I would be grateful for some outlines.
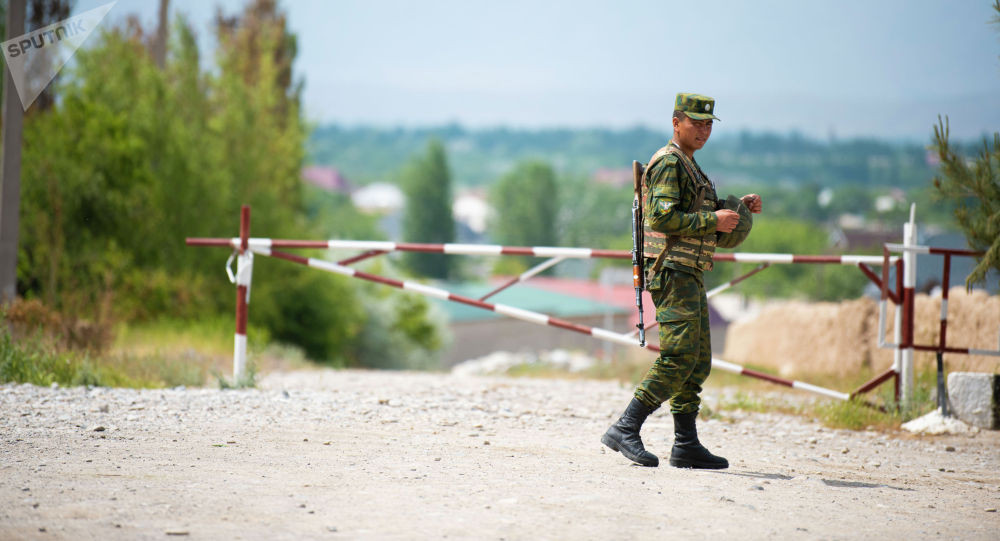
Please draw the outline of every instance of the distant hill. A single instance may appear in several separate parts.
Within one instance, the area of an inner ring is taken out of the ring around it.
[[[523,159],[547,160],[561,175],[591,177],[598,170],[629,169],[633,159],[644,161],[670,138],[668,133],[643,127],[621,130],[601,129],[546,129],[536,130],[497,128],[472,130],[456,125],[421,128],[346,127],[337,125],[317,127],[309,139],[310,163],[335,167],[355,184],[367,184],[376,181],[394,181],[402,165],[414,154],[423,150],[430,138],[438,138],[445,144],[456,183],[460,186],[489,185]],[[696,157],[714,179],[736,183],[768,182],[794,186],[806,184],[835,187],[845,185],[876,185],[906,188],[927,186],[934,173],[934,161],[923,145],[870,139],[814,140],[795,133],[783,134],[742,132],[718,134]]]

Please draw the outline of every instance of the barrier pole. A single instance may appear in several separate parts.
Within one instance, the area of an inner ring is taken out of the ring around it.
[[[247,338],[246,334],[248,313],[249,294],[252,270],[252,253],[249,249],[248,243],[250,226],[250,207],[244,204],[241,208],[240,223],[240,244],[238,250],[236,281],[237,285],[236,302],[236,330],[235,334],[233,370],[234,384],[238,383],[244,375],[246,370],[247,346]]]
[[[939,342],[939,350],[936,355],[937,367],[937,383],[938,405],[941,411],[943,417],[950,417],[945,382],[943,359],[943,351],[946,345],[948,294],[950,275],[951,254],[945,254],[943,257],[942,289],[940,323]]]
[[[902,333],[901,378],[901,403],[907,406],[912,402],[914,390],[914,366],[913,362],[914,350],[914,300],[916,276],[916,252],[908,250],[903,253],[903,267],[902,316],[901,327]],[[915,204],[911,204],[909,221],[904,227],[904,235],[903,244],[908,247],[916,244]]]
[[[251,250],[261,255],[273,257],[329,272],[419,293],[430,297],[464,304],[535,324],[551,326],[591,336],[599,340],[646,349],[659,352],[659,347],[649,344],[640,347],[636,340],[628,335],[605,329],[587,326],[560,319],[541,313],[502,304],[493,304],[476,299],[455,294],[443,289],[412,282],[393,279],[364,272],[332,262],[290,254],[265,247],[257,247],[251,246]],[[828,389],[803,382],[781,378],[760,372],[718,359],[712,358],[712,367],[716,368],[841,400],[850,400],[850,394]]]
[[[528,270],[491,291],[478,300],[484,300],[497,294],[515,284],[525,281],[538,274],[565,260],[565,257],[554,257]]]

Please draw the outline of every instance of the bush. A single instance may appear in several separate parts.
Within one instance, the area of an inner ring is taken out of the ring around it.
[[[348,278],[294,266],[290,263],[259,260],[255,261],[255,280],[251,290],[251,303],[249,308],[251,317],[268,329],[273,339],[300,346],[311,359],[335,366],[345,366],[351,363],[348,352],[368,318]]]

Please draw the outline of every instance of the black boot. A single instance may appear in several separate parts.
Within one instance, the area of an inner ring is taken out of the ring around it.
[[[644,466],[657,467],[659,462],[658,457],[646,451],[640,437],[641,426],[650,413],[658,409],[646,405],[634,396],[625,411],[617,422],[611,426],[601,438],[601,442],[614,451],[619,451],[626,457],[636,463]]]
[[[699,443],[696,426],[697,412],[685,414],[673,414],[675,429],[675,441],[672,448],[669,462],[671,466],[683,468],[722,469],[728,468],[729,464],[725,458],[713,455]]]

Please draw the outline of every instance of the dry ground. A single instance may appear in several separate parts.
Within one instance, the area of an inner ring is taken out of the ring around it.
[[[807,419],[771,414],[723,411],[723,419],[701,423],[702,441],[732,462],[731,469],[717,472],[638,467],[598,444],[599,437],[628,401],[631,389],[608,382],[464,377],[430,374],[345,371],[270,373],[255,391],[184,390],[52,389],[21,385],[0,385],[0,539],[424,539],[904,539],[951,538],[997,540],[1000,530],[1000,432],[941,437],[829,430]],[[662,456],[670,452],[672,421],[660,411],[643,429],[648,448]]]

